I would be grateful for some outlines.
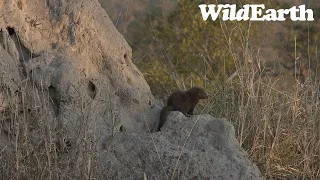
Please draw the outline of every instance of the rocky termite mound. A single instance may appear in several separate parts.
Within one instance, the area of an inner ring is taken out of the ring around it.
[[[156,132],[151,136],[147,136],[134,133],[118,133],[112,138],[106,141],[105,147],[107,150],[101,157],[100,161],[110,163],[103,167],[104,176],[108,179],[141,179],[145,176],[149,179],[215,179],[220,180],[231,179],[263,179],[257,167],[249,161],[236,139],[233,126],[224,119],[216,119],[209,115],[196,115],[191,118],[186,117],[180,112],[170,112],[167,123],[163,127],[161,132]]]
[[[181,117],[171,117],[172,121],[166,125],[167,130],[160,133],[150,133],[158,124],[160,108],[159,103],[153,96],[142,74],[131,61],[131,49],[123,37],[115,28],[105,12],[96,0],[80,0],[76,1],[58,0],[53,1],[33,0],[0,1],[0,94],[1,98],[0,121],[0,158],[2,165],[0,175],[5,177],[28,178],[52,178],[56,179],[80,177],[97,178],[108,177],[112,179],[140,179],[144,176],[159,179],[184,176],[188,179],[198,177],[239,179],[237,178],[254,179],[260,176],[259,170],[245,156],[235,139],[233,130],[227,122],[219,121],[220,125],[215,127],[216,120],[209,116],[197,122],[198,127],[191,136],[180,157],[179,151],[192,122],[181,121]]]
[[[59,0],[55,1],[7,1],[1,4],[1,16],[0,23],[3,39],[2,48],[7,51],[13,60],[9,62],[14,70],[9,73],[16,73],[12,77],[22,80],[29,78],[39,88],[46,90],[53,101],[52,105],[55,110],[54,116],[68,126],[68,124],[77,121],[81,112],[93,110],[89,119],[93,119],[98,129],[97,133],[109,132],[112,122],[105,119],[113,119],[116,129],[123,125],[129,131],[148,131],[146,123],[152,127],[152,122],[157,111],[156,102],[150,91],[148,86],[141,73],[131,61],[131,49],[121,35],[115,28],[97,1],[81,1],[74,3]],[[4,76],[10,76],[4,71]],[[21,71],[18,77],[19,70]]]

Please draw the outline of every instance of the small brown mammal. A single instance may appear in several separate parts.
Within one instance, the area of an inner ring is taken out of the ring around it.
[[[171,94],[168,99],[167,104],[161,111],[160,116],[160,121],[158,127],[158,132],[167,120],[167,116],[169,111],[178,111],[182,112],[185,116],[189,117],[194,114],[193,113],[195,107],[199,101],[200,99],[204,99],[208,98],[208,96],[204,89],[198,87],[194,87],[186,91],[176,91]]]

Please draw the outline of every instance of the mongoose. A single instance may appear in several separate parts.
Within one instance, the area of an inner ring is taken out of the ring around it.
[[[200,99],[204,99],[208,98],[208,96],[204,89],[198,87],[194,87],[186,91],[176,91],[171,94],[168,99],[167,104],[161,111],[160,116],[160,121],[158,127],[158,132],[167,120],[167,116],[169,111],[178,111],[182,112],[185,116],[190,117],[190,115],[193,115],[193,111],[199,100]]]

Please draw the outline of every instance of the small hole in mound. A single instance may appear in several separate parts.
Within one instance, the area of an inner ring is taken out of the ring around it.
[[[11,27],[8,27],[6,28],[10,36],[14,34],[15,34],[15,30]]]
[[[14,42],[17,48],[19,55],[19,61],[22,63],[28,61],[30,59],[38,57],[38,55],[32,53],[31,50],[26,47],[25,44],[23,44],[19,37],[19,33],[15,32],[14,28],[9,26],[9,27],[6,28],[7,31],[10,36],[15,39]],[[25,71],[24,68],[23,70]],[[27,72],[22,72],[25,73]]]
[[[89,81],[88,83],[87,92],[88,96],[92,99],[94,99],[96,95],[96,90],[97,92],[96,87],[93,83],[94,82]]]
[[[120,132],[125,132],[126,131],[124,126],[121,125],[119,129]]]
[[[123,57],[124,57],[125,62],[128,67],[131,61],[130,58],[126,52]]]

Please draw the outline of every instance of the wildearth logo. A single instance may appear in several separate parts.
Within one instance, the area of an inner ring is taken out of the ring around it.
[[[204,22],[211,16],[211,17],[214,22],[222,11],[222,20],[225,21],[229,20],[232,21],[236,20],[237,21],[245,21],[249,20],[254,21],[285,21],[288,15],[292,21],[314,21],[313,10],[311,9],[306,9],[306,5],[300,5],[298,9],[295,5],[289,9],[277,9],[279,10],[272,9],[268,9],[264,11],[266,5],[262,4],[250,5],[249,4],[243,5],[243,8],[237,10],[237,5],[223,4],[216,5],[212,4],[208,5],[202,3],[199,7],[201,11]]]

